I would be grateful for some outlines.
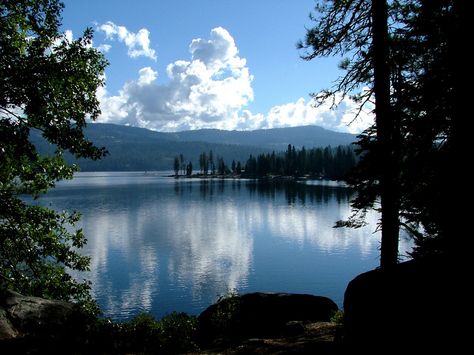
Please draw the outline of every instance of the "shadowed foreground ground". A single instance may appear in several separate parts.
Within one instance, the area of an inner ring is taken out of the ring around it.
[[[339,353],[340,349],[338,339],[341,330],[339,325],[333,322],[322,322],[308,323],[296,322],[288,326],[294,329],[295,335],[288,335],[277,338],[255,338],[243,341],[233,346],[209,349],[190,353],[187,355],[202,354],[227,354],[231,355],[244,354],[334,354]]]

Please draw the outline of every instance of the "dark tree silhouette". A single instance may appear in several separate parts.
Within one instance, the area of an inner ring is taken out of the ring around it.
[[[183,176],[186,172],[186,166],[184,162],[184,155],[182,154],[180,154],[179,157],[181,169],[183,173]]]
[[[460,244],[457,238],[456,227],[463,218],[454,216],[452,209],[456,204],[453,189],[459,176],[453,162],[461,156],[459,148],[460,138],[460,125],[465,120],[467,100],[465,92],[461,87],[463,80],[459,72],[465,57],[461,43],[467,27],[465,1],[440,0],[440,1],[418,1],[411,4],[400,4],[401,10],[411,13],[400,21],[403,25],[396,33],[398,41],[393,55],[400,64],[394,94],[396,99],[397,114],[401,115],[401,163],[402,171],[400,186],[402,192],[401,210],[404,226],[415,234],[417,247],[414,252],[416,256],[444,253],[449,250],[457,250]]]
[[[349,146],[345,146],[318,148],[296,150],[294,146],[290,144],[286,152],[261,154],[256,157],[250,155],[245,165],[243,176],[254,178],[283,175],[294,177],[300,177],[305,175],[318,178],[335,179],[340,180],[356,165],[356,158],[353,148]],[[222,157],[217,156],[217,174],[223,176],[231,174],[242,175],[242,163],[233,161],[232,160],[231,171]],[[199,156],[199,162],[202,174],[207,176],[208,159],[204,151]],[[174,168],[176,171],[176,163],[179,167],[179,157],[175,157]]]
[[[340,92],[345,96],[350,94],[362,85],[369,85],[370,90],[362,90],[352,98],[360,102],[361,108],[373,97],[375,98],[375,113],[376,119],[375,128],[371,132],[376,132],[375,142],[368,146],[362,138],[359,143],[363,150],[371,150],[371,172],[370,187],[358,185],[359,190],[366,189],[353,206],[360,209],[364,217],[366,209],[372,207],[376,196],[380,194],[381,204],[381,228],[382,232],[381,251],[381,267],[388,267],[397,264],[399,230],[398,211],[397,178],[398,174],[395,155],[396,149],[394,136],[395,118],[392,114],[390,91],[390,68],[388,64],[389,48],[388,44],[387,5],[385,1],[352,0],[354,1],[332,1],[324,3],[318,3],[316,7],[319,17],[311,16],[318,24],[307,32],[305,43],[299,43],[299,48],[313,49],[302,57],[308,61],[318,56],[326,56],[336,54],[349,55],[353,58],[343,60],[340,67],[347,71],[335,88],[313,96],[319,102],[334,98],[336,93]]]
[[[193,168],[193,167],[191,160],[186,166],[186,174],[188,177],[192,176]]]
[[[398,214],[399,202],[397,178],[399,174],[397,154],[398,150],[395,118],[392,112],[390,93],[390,68],[388,64],[389,59],[388,16],[387,4],[385,0],[372,1],[371,17],[372,21],[372,45],[373,87],[375,102],[375,114],[380,167],[381,226],[382,237],[381,242],[381,253],[380,264],[383,269],[397,264],[398,258],[399,220]]]
[[[315,148],[308,150],[304,147],[298,151],[290,144],[285,152],[277,154],[273,152],[270,154],[260,154],[256,158],[251,155],[247,161],[245,167],[245,176],[263,177],[270,175],[284,175],[290,177],[300,177],[306,175],[319,178],[334,179],[341,179],[355,166],[356,160],[353,149],[350,147],[339,146],[334,149],[330,147],[320,148]]]
[[[455,245],[448,236],[453,234],[455,223],[449,210],[455,204],[448,186],[453,186],[454,163],[459,152],[460,108],[466,105],[460,84],[462,80],[456,58],[463,58],[460,41],[466,28],[465,1],[444,0],[434,1],[396,1],[388,3],[384,1],[354,0],[319,2],[316,6],[316,15],[311,15],[317,26],[308,30],[305,40],[298,47],[307,50],[303,58],[309,60],[319,56],[339,54],[350,56],[340,63],[345,73],[333,88],[313,95],[317,103],[335,98],[335,92],[350,96],[359,103],[361,109],[375,98],[375,124],[360,135],[358,143],[359,162],[347,181],[359,191],[352,203],[355,213],[349,220],[338,225],[360,227],[366,210],[377,207],[378,197],[381,197],[382,227],[381,265],[385,267],[396,264],[399,225],[413,235],[417,246],[414,255],[441,253],[450,245]]]
[[[212,150],[210,151],[209,152],[209,166],[211,170],[211,172],[214,176],[216,168],[215,167],[214,158]]]
[[[174,167],[175,176],[178,177],[180,169],[180,161],[179,156],[177,156],[174,158],[174,162],[173,169]]]

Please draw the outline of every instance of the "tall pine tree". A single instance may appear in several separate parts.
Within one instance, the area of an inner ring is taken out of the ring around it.
[[[340,94],[352,97],[361,107],[375,99],[375,124],[360,135],[358,143],[359,163],[347,181],[358,190],[357,198],[351,203],[356,213],[342,225],[358,226],[362,223],[366,211],[381,204],[381,226],[382,232],[381,267],[388,267],[396,263],[399,225],[415,237],[417,248],[415,254],[443,253],[451,243],[455,223],[449,211],[454,202],[448,190],[454,170],[453,164],[459,151],[460,114],[462,91],[458,83],[460,78],[456,57],[462,58],[459,42],[467,26],[464,13],[465,1],[444,0],[430,1],[396,1],[392,2],[361,0],[342,1],[334,0],[317,3],[313,17],[316,25],[308,30],[304,41],[299,44],[299,49],[307,49],[303,59],[310,60],[318,56],[340,55],[349,56],[340,63],[345,73],[333,88],[314,95],[316,102],[332,100]]]

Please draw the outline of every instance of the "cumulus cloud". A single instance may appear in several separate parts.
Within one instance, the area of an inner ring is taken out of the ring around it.
[[[125,83],[117,95],[109,95],[104,88],[97,93],[101,102],[102,115],[99,121],[138,126],[161,131],[174,131],[205,128],[234,129],[242,130],[310,125],[319,125],[329,129],[345,132],[359,133],[373,121],[370,106],[361,113],[360,117],[350,125],[358,106],[346,97],[335,110],[331,110],[329,104],[315,107],[312,101],[301,98],[295,102],[275,106],[266,113],[253,113],[246,108],[254,97],[252,86],[253,77],[250,72],[245,59],[240,57],[238,49],[233,38],[225,28],[219,27],[212,29],[208,39],[193,39],[189,46],[190,58],[186,60],[178,60],[168,65],[166,69],[168,80],[164,85],[156,82],[157,72],[150,67],[141,68],[136,79]],[[108,23],[102,26],[107,36],[115,36],[119,33],[118,26]],[[122,29],[122,37],[126,38],[126,29]]]
[[[104,32],[106,36],[106,39],[113,40],[117,39],[128,47],[128,55],[133,58],[141,56],[147,57],[155,61],[157,59],[155,50],[150,47],[150,41],[149,37],[150,33],[147,29],[143,28],[136,33],[131,32],[124,26],[117,25],[110,21],[97,27],[98,31]],[[108,51],[111,47],[109,44],[102,48]]]
[[[316,107],[311,99],[307,102],[303,97],[295,102],[272,107],[262,124],[267,128],[313,125],[318,125],[328,129],[343,132],[358,133],[369,126],[373,121],[372,108],[368,105],[359,113],[359,117],[355,118],[359,108],[359,105],[347,97],[343,99],[339,96],[340,104],[332,110],[330,101],[324,104]]]
[[[158,74],[149,67],[140,70],[138,79],[125,84],[117,96],[110,96],[103,90],[98,94],[102,104],[102,121],[140,126],[158,130],[169,131],[207,127],[231,128],[227,123],[237,120],[239,111],[253,99],[253,91],[251,85],[252,78],[246,65],[246,60],[238,56],[238,50],[233,39],[225,29],[218,27],[211,31],[209,40],[199,39],[193,40],[189,46],[190,60],[179,60],[168,65],[166,70],[169,82],[159,86],[155,81]]]
[[[274,128],[316,125],[335,131],[351,133],[359,133],[371,125],[373,121],[372,107],[367,104],[362,111],[359,112],[359,105],[350,99],[339,97],[341,102],[334,110],[329,103],[316,107],[313,101],[300,98],[295,102],[288,103],[274,106],[265,114],[258,113],[254,114],[248,110],[242,110],[239,116],[232,126],[232,129],[243,130],[266,129]]]

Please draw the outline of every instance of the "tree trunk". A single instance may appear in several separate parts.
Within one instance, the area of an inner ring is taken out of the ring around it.
[[[470,90],[465,90],[472,82],[465,70],[470,64],[470,56],[466,55],[466,46],[465,35],[469,33],[468,20],[471,8],[466,0],[453,1],[453,10],[456,23],[452,25],[449,39],[451,43],[449,50],[449,60],[450,70],[453,74],[453,115],[451,119],[451,129],[447,157],[447,163],[444,170],[446,179],[443,188],[443,200],[440,205],[442,215],[445,220],[442,232],[447,240],[447,252],[458,264],[468,261],[471,255],[469,248],[464,248],[468,222],[472,216],[470,209],[460,208],[454,212],[452,206],[459,206],[459,196],[454,187],[459,185],[461,175],[458,161],[468,156],[467,148],[470,137],[472,114]],[[469,183],[465,190],[468,197],[471,188]]]
[[[373,42],[374,91],[375,97],[375,109],[380,170],[381,204],[382,213],[381,220],[382,224],[381,253],[381,268],[388,268],[397,264],[398,258],[399,224],[399,205],[397,179],[398,171],[397,167],[396,150],[395,118],[391,109],[390,96],[390,75],[388,61],[388,40],[387,7],[386,0],[372,0]]]

